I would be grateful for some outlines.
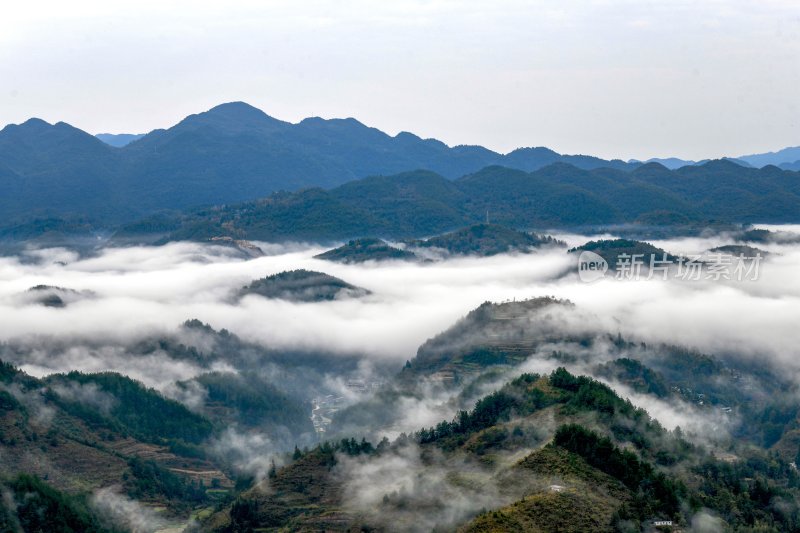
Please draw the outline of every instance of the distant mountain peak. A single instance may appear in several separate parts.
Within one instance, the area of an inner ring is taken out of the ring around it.
[[[20,126],[27,127],[48,127],[53,125],[44,120],[39,118],[33,117],[20,124]]]
[[[741,164],[736,160],[732,158],[724,158],[718,159],[710,160],[698,166],[703,167],[707,169],[732,170],[738,170],[742,168],[746,168],[750,165]]]
[[[652,160],[646,162],[633,171],[634,174],[639,173],[651,171],[664,171],[669,172],[671,169],[660,161]]]
[[[783,164],[795,162],[800,158],[800,145],[793,147],[787,147],[777,151],[740,156],[736,158],[756,167],[761,167],[772,164],[778,166]]]
[[[326,120],[321,117],[317,116],[311,116],[309,117],[304,118],[298,123],[301,124],[311,124],[324,123]]]
[[[79,142],[86,146],[103,145],[100,141],[90,134],[65,122],[58,122],[53,124],[38,118],[31,118],[20,124],[11,124],[0,130],[0,135],[9,139],[23,140],[35,149],[47,146],[61,145],[61,148],[66,148],[71,142]],[[76,144],[71,148],[77,148]]]
[[[353,117],[337,118],[326,119],[318,116],[314,116],[312,117],[307,117],[300,122],[301,125],[341,125],[352,126],[360,128],[370,128]]]
[[[644,166],[653,163],[658,164],[670,170],[674,170],[686,166],[696,165],[699,162],[692,160],[687,160],[674,157],[667,157],[665,158],[652,158],[642,161],[635,159],[630,159],[626,162],[630,164],[641,164]]]
[[[546,154],[558,157],[558,156],[562,155],[549,148],[542,146],[536,147],[521,147],[516,149],[509,153],[510,154],[532,153],[536,153],[542,155]]]
[[[405,139],[409,140],[418,141],[422,140],[421,137],[420,137],[415,134],[411,132],[406,131],[402,131],[395,135],[396,140],[397,139]]]
[[[211,126],[228,133],[258,129],[273,129],[277,127],[288,126],[289,123],[273,118],[258,108],[244,102],[237,101],[220,104],[206,111],[186,117],[177,127],[198,126]]]
[[[27,131],[34,132],[43,131],[49,128],[52,128],[52,124],[38,118],[31,118],[20,124],[7,124],[0,132],[1,133],[7,133],[13,131]]]
[[[204,113],[200,114],[213,114],[231,116],[256,115],[261,116],[269,116],[261,110],[243,101],[233,101],[216,105]]]

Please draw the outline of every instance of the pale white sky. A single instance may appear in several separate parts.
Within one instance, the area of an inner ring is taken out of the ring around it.
[[[307,116],[352,117],[392,134],[405,130],[453,144],[479,144],[504,152],[519,146],[547,146],[564,153],[585,153],[619,158],[665,156],[698,158],[748,154],[800,144],[800,0],[579,0],[493,1],[413,0],[135,1],[29,1],[4,1],[0,15],[0,124],[21,122],[34,115],[52,122],[63,120],[90,132],[143,132],[172,125],[185,116],[226,101],[245,100],[275,117],[295,122]]]

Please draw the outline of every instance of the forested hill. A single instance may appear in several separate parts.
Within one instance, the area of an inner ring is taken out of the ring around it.
[[[489,215],[491,222],[517,228],[546,228],[592,226],[634,223],[644,228],[658,226],[695,226],[709,223],[760,222],[786,223],[800,221],[800,173],[781,170],[774,166],[747,169],[727,161],[712,161],[701,166],[669,170],[658,164],[647,164],[629,172],[605,168],[584,170],[560,162],[529,173],[495,165],[452,181],[431,171],[417,171],[388,176],[377,176],[351,182],[329,190],[314,188],[292,193],[278,193],[257,201],[192,211],[182,215],[151,217],[125,227],[119,236],[133,237],[156,233],[171,239],[203,240],[217,236],[273,241],[290,240],[340,240],[363,237],[409,238],[434,235],[485,220]]]
[[[522,374],[477,401],[470,410],[460,410],[452,420],[442,420],[434,426],[374,443],[353,438],[328,441],[308,451],[296,450],[289,464],[270,473],[269,490],[256,486],[244,491],[228,506],[197,525],[201,531],[214,532],[295,530],[300,531],[684,531],[702,515],[714,528],[691,528],[695,531],[796,531],[799,524],[797,498],[800,480],[790,462],[756,447],[742,447],[720,459],[708,450],[685,439],[682,430],[666,431],[657,421],[606,386],[588,376],[575,376],[562,367],[546,375]],[[669,529],[654,528],[656,521],[669,521]]]
[[[82,215],[100,222],[129,221],[158,209],[179,209],[195,206],[251,200],[281,190],[297,190],[303,187],[333,187],[368,175],[391,174],[423,167],[453,179],[496,163],[531,171],[562,160],[580,168],[612,167],[622,169],[636,168],[637,164],[580,155],[564,156],[546,148],[522,148],[505,155],[477,146],[449,146],[435,139],[423,139],[405,131],[393,137],[352,119],[309,118],[295,124],[278,120],[243,102],[222,104],[206,112],[191,115],[169,129],[157,130],[118,148],[66,123],[51,124],[35,118],[0,130],[0,215],[5,219],[31,216]]]

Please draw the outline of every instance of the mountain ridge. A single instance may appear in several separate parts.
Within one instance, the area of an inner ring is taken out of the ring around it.
[[[187,117],[168,129],[156,129],[121,146],[112,146],[100,138],[63,122],[53,124],[34,118],[20,124],[9,124],[0,131],[0,193],[7,201],[0,201],[0,214],[7,220],[23,220],[43,216],[88,215],[102,224],[127,222],[156,211],[252,200],[279,191],[315,187],[331,188],[364,176],[393,174],[423,167],[452,180],[492,164],[504,163],[531,171],[557,160],[569,161],[579,167],[594,168],[604,165],[625,169],[635,167],[621,161],[610,162],[589,156],[563,156],[545,148],[522,148],[504,155],[479,146],[461,145],[451,147],[436,139],[423,139],[409,131],[392,136],[352,118],[337,119],[307,118],[295,124],[275,118],[244,102],[230,102]]]
[[[221,236],[258,241],[305,241],[331,243],[367,237],[393,240],[428,237],[484,221],[488,213],[493,223],[517,229],[545,231],[555,228],[593,228],[624,225],[695,233],[704,227],[748,223],[787,223],[800,219],[800,180],[797,173],[771,167],[747,169],[727,161],[712,161],[705,165],[671,171],[654,162],[630,172],[609,169],[581,170],[561,162],[531,173],[494,166],[452,181],[428,170],[359,179],[329,190],[317,188],[279,193],[254,201],[193,210],[159,219],[145,219],[122,228],[114,239],[177,240],[206,240]]]
[[[453,146],[404,131],[392,136],[352,118],[337,119],[307,118],[295,124],[277,119],[244,102],[229,102],[187,117],[168,129],[157,129],[120,147],[111,146],[97,137],[63,122],[52,124],[37,118],[0,129],[0,212],[7,227],[46,218],[87,218],[97,227],[106,228],[136,221],[152,214],[211,205],[231,205],[263,198],[280,191],[299,191],[316,187],[330,190],[366,177],[393,176],[414,169],[425,169],[469,189],[470,176],[494,172],[497,166],[522,172],[515,179],[508,169],[502,179],[527,192],[549,191],[555,196],[548,207],[539,202],[538,207],[551,210],[561,206],[567,211],[556,223],[584,223],[629,222],[632,217],[619,216],[619,202],[602,200],[614,190],[623,197],[635,188],[650,187],[628,199],[642,200],[653,209],[660,203],[679,206],[685,179],[666,188],[655,176],[687,176],[697,168],[726,174],[724,187],[736,189],[741,204],[749,206],[760,192],[749,186],[739,191],[751,176],[741,161],[733,160],[724,168],[713,162],[682,167],[673,175],[663,173],[666,168],[582,155],[564,155],[544,147],[521,147],[504,155],[473,144]],[[771,185],[765,189],[781,206],[792,199]],[[443,229],[452,229],[464,222],[463,207],[444,215],[459,222]],[[776,175],[772,177],[793,191],[793,181]],[[754,213],[742,212],[751,217],[764,211],[763,203]],[[777,167],[764,166],[761,171],[774,173]],[[584,208],[576,208],[576,201],[585,203]],[[579,212],[591,213],[580,219]],[[679,211],[692,211],[683,205]],[[489,202],[477,198],[476,204]]]

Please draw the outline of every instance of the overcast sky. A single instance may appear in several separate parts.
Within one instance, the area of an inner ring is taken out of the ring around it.
[[[278,118],[295,122],[307,116],[352,117],[392,134],[405,130],[453,144],[480,144],[504,152],[520,146],[547,146],[564,153],[586,153],[627,159],[666,156],[700,158],[753,153],[800,145],[800,0],[697,1],[663,0],[421,1],[296,0],[211,2],[196,1],[26,1],[5,2],[0,19],[0,123],[18,123],[34,115],[52,122],[63,120],[90,132],[143,132],[172,125],[185,116],[226,101],[243,100]]]

